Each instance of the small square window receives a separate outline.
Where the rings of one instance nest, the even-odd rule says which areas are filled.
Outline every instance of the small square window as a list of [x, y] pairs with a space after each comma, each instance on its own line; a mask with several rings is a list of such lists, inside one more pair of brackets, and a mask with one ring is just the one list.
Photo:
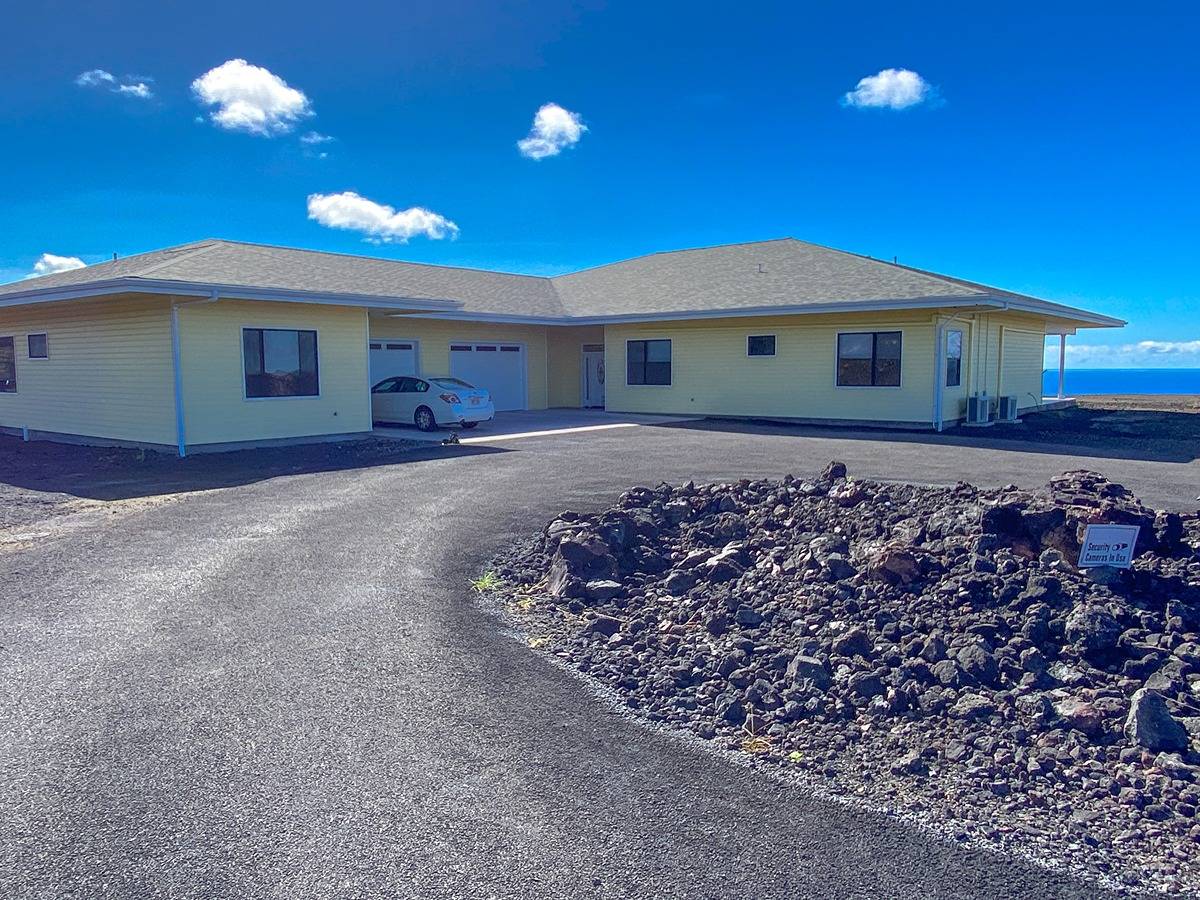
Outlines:
[[747, 337], [747, 356], [775, 356], [776, 352], [776, 335], [753, 335]]
[[48, 336], [44, 333], [39, 334], [29, 334], [27, 338], [28, 358], [33, 359], [48, 359]]

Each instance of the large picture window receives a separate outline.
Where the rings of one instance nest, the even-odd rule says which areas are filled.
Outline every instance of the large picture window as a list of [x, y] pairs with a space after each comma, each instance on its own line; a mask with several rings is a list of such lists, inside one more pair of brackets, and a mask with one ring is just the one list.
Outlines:
[[13, 337], [0, 337], [0, 392], [16, 392], [16, 373], [15, 342]]
[[895, 387], [901, 384], [901, 356], [902, 336], [900, 331], [884, 332], [842, 333], [837, 336], [837, 386]]
[[247, 398], [318, 396], [319, 390], [317, 332], [309, 330], [269, 329], [244, 328], [243, 335], [245, 394]]
[[627, 385], [670, 385], [672, 381], [671, 362], [672, 356], [670, 339], [660, 340], [632, 340], [627, 342]]
[[945, 387], [956, 387], [961, 386], [963, 350], [963, 332], [959, 330], [952, 330], [947, 332], [946, 339], [946, 374]]

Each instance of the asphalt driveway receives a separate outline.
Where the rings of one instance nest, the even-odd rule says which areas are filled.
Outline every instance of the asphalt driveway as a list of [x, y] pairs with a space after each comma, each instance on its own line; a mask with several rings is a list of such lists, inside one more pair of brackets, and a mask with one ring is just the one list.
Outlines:
[[85, 896], [756, 897], [957, 897], [1096, 896], [1092, 888], [1011, 860], [934, 840], [894, 822], [822, 801], [623, 718], [567, 674], [507, 636], [472, 602], [466, 583], [502, 545], [565, 508], [597, 507], [635, 483], [817, 472], [832, 456], [848, 461], [852, 474], [917, 480], [1037, 484], [1063, 469], [1087, 465], [1127, 481], [1153, 502], [1186, 508], [1200, 490], [1200, 465], [997, 450], [934, 442], [785, 436], [696, 427], [647, 427], [531, 439], [489, 452], [434, 448], [400, 463], [270, 478], [195, 494], [114, 519], [87, 509], [44, 538], [0, 557], [0, 895], [15, 897]]

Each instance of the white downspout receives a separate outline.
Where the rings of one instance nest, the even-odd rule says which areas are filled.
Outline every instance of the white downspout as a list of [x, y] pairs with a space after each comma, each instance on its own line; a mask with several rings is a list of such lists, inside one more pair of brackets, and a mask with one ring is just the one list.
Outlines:
[[939, 320], [935, 328], [935, 339], [936, 343], [935, 352], [934, 391], [933, 403], [934, 427], [936, 432], [942, 432], [944, 422], [943, 417], [945, 353], [945, 337], [946, 321]]
[[208, 298], [186, 302], [173, 301], [171, 307], [171, 336], [175, 415], [176, 423], [177, 453], [180, 458], [186, 457], [186, 435], [180, 340], [179, 311], [180, 306], [189, 306], [214, 302], [219, 299], [218, 291], [214, 289]]
[[1060, 334], [1059, 360], [1058, 377], [1057, 398], [1061, 400], [1065, 398], [1065, 364], [1066, 342], [1066, 332]]

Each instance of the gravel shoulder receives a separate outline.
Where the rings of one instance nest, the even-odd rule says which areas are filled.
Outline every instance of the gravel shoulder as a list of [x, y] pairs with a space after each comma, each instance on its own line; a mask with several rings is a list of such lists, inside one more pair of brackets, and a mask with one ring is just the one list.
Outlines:
[[1089, 409], [1131, 411], [1147, 411], [1200, 413], [1200, 395], [1194, 394], [1163, 395], [1131, 394], [1113, 394], [1111, 395], [1087, 395], [1079, 397], [1077, 401], [1080, 408]]

